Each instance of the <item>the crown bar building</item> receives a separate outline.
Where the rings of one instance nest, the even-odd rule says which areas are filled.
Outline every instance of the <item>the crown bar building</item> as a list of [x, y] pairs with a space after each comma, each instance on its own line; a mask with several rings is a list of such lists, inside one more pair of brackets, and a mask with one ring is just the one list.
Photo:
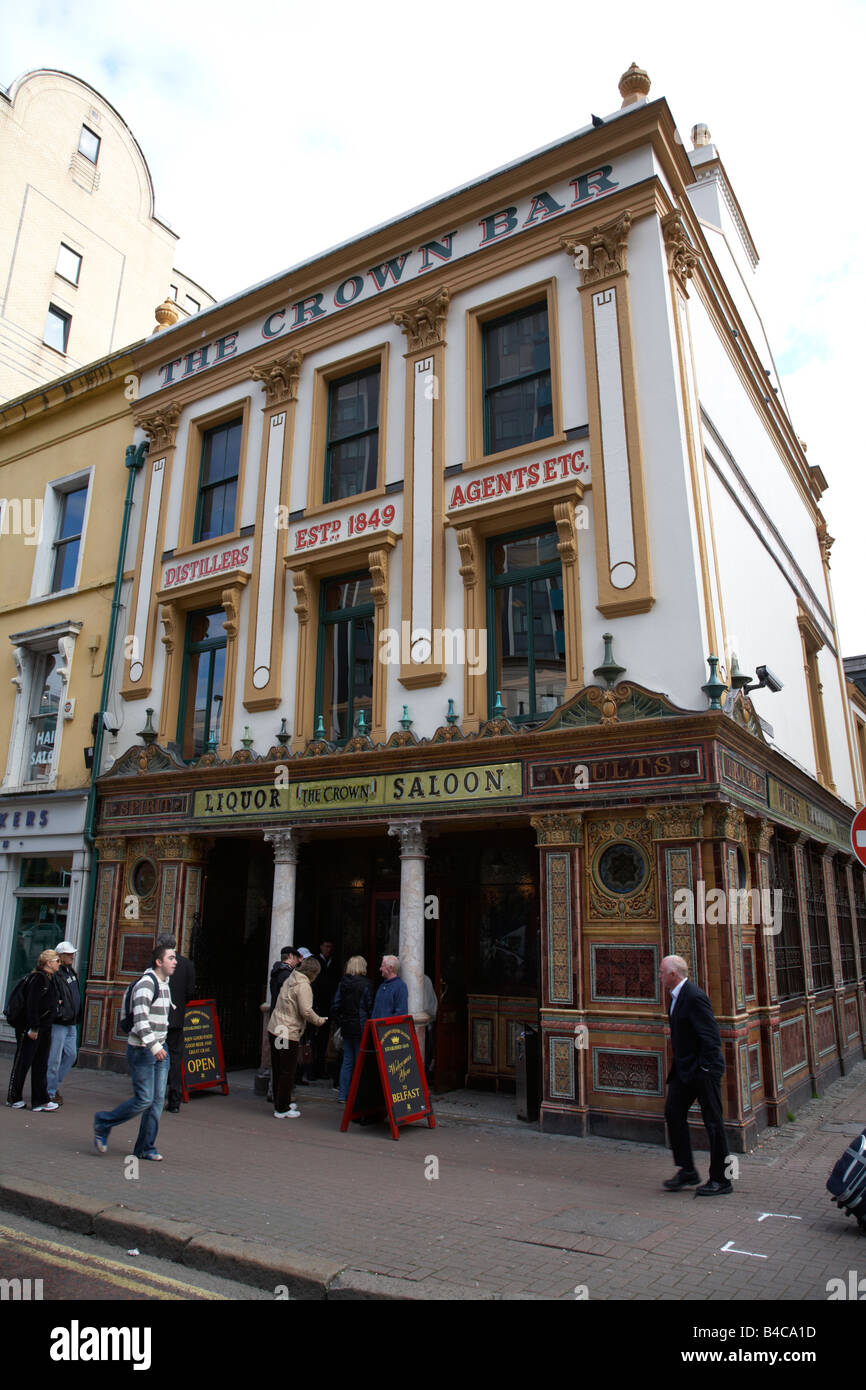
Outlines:
[[120, 757], [100, 778], [99, 875], [83, 1050], [98, 1065], [123, 1057], [118, 1006], [158, 930], [175, 928], [220, 1010], [230, 1063], [255, 1064], [260, 1048], [257, 1006], [280, 945], [334, 940], [339, 956], [397, 951], [418, 1017], [425, 971], [438, 994], [436, 1086], [513, 1087], [517, 1039], [527, 1023], [540, 1028], [544, 1130], [661, 1138], [669, 1042], [657, 968], [664, 953], [679, 952], [713, 1000], [726, 1051], [725, 1104], [732, 1149], [863, 1054], [866, 899], [848, 836], [853, 807], [864, 800], [832, 607], [820, 469], [810, 465], [789, 417], [755, 307], [757, 251], [725, 169], [703, 126], [689, 154], [664, 100], [648, 101], [648, 76], [633, 65], [619, 83], [624, 104], [612, 116], [159, 334], [135, 353], [141, 384], [135, 419], [151, 450], [136, 493], [138, 533], [126, 558], [129, 587]]

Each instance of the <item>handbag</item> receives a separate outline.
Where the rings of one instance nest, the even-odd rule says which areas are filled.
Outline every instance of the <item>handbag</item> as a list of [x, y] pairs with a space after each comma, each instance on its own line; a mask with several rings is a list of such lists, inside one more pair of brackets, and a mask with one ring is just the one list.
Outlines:
[[311, 1042], [306, 1041], [301, 1043], [299, 1051], [299, 1062], [305, 1065], [311, 1064], [313, 1060], [313, 1051]]

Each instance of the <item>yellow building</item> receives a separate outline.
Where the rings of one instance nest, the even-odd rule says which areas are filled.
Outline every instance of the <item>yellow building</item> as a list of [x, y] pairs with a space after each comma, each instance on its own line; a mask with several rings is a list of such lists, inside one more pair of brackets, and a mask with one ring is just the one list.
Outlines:
[[179, 236], [155, 215], [153, 182], [143, 152], [122, 117], [103, 96], [77, 77], [50, 69], [26, 73], [5, 93], [0, 90], [0, 303], [0, 403], [115, 351], [153, 330], [153, 307], [168, 298], [174, 307], [173, 322], [214, 304], [213, 297], [172, 267]]
[[[16, 979], [34, 964], [39, 953], [66, 938], [83, 942], [90, 857], [84, 834], [90, 773], [86, 754], [93, 742], [91, 724], [100, 703], [127, 472], [123, 461], [134, 430], [127, 392], [132, 363], [126, 351], [104, 359], [0, 407], [0, 756], [4, 772], [0, 801], [0, 970], [5, 996]], [[0, 1037], [12, 1037], [4, 1024]]]

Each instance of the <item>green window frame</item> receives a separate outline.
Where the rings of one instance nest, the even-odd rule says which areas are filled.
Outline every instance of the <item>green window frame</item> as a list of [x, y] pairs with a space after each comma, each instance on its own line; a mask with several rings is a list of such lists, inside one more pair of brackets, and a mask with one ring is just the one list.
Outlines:
[[[218, 624], [212, 636], [210, 619], [218, 615], [225, 621], [225, 612], [221, 607], [193, 611], [187, 614], [177, 730], [177, 742], [183, 758], [188, 761], [199, 757], [207, 751], [215, 751], [220, 739], [227, 642], [224, 626]], [[204, 635], [195, 637], [199, 628]]]
[[[328, 410], [323, 495], [324, 504], [375, 490], [378, 477], [379, 436], [381, 404], [381, 363], [328, 382]], [[341, 395], [345, 395], [342, 406], [349, 408], [341, 420]], [[362, 391], [361, 382], [368, 383]], [[351, 408], [352, 400], [355, 404], [354, 413]], [[375, 420], [369, 423], [374, 412]]]
[[193, 543], [215, 539], [233, 532], [238, 501], [237, 497], [243, 424], [242, 418], [238, 417], [203, 432], [201, 458], [193, 535]]
[[[558, 552], [556, 527], [551, 525], [526, 529], [487, 539], [486, 556], [488, 656], [488, 717], [492, 717], [498, 690], [509, 719], [516, 724], [543, 723], [565, 699], [566, 678], [564, 602], [561, 559]], [[497, 574], [497, 549], [534, 540], [545, 543], [553, 558], [532, 564], [521, 564]], [[513, 651], [504, 656], [500, 623], [507, 618]], [[505, 659], [514, 662], [510, 673], [503, 669]], [[501, 606], [500, 597], [507, 594], [508, 606]], [[521, 679], [521, 665], [525, 665], [525, 681]]]
[[[322, 579], [320, 586], [319, 613], [319, 633], [316, 680], [315, 728], [322, 717], [327, 740], [340, 747], [352, 737], [362, 709], [368, 729], [371, 721], [374, 668], [374, 629], [375, 621], [371, 578], [367, 572]], [[326, 700], [326, 685], [330, 686], [330, 698]]]
[[482, 362], [484, 449], [485, 455], [498, 453], [552, 436], [554, 432], [548, 303], [545, 299], [482, 323]]

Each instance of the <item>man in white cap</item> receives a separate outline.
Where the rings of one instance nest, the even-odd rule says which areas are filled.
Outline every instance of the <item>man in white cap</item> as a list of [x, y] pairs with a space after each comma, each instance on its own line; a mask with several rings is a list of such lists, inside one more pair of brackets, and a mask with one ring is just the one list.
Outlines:
[[59, 1088], [77, 1056], [77, 1030], [82, 1008], [82, 995], [79, 978], [74, 968], [76, 948], [72, 942], [64, 939], [55, 949], [61, 960], [56, 979], [61, 1005], [58, 1021], [53, 1024], [47, 1074], [47, 1088], [50, 1099], [59, 1105], [63, 1105], [63, 1098]]

